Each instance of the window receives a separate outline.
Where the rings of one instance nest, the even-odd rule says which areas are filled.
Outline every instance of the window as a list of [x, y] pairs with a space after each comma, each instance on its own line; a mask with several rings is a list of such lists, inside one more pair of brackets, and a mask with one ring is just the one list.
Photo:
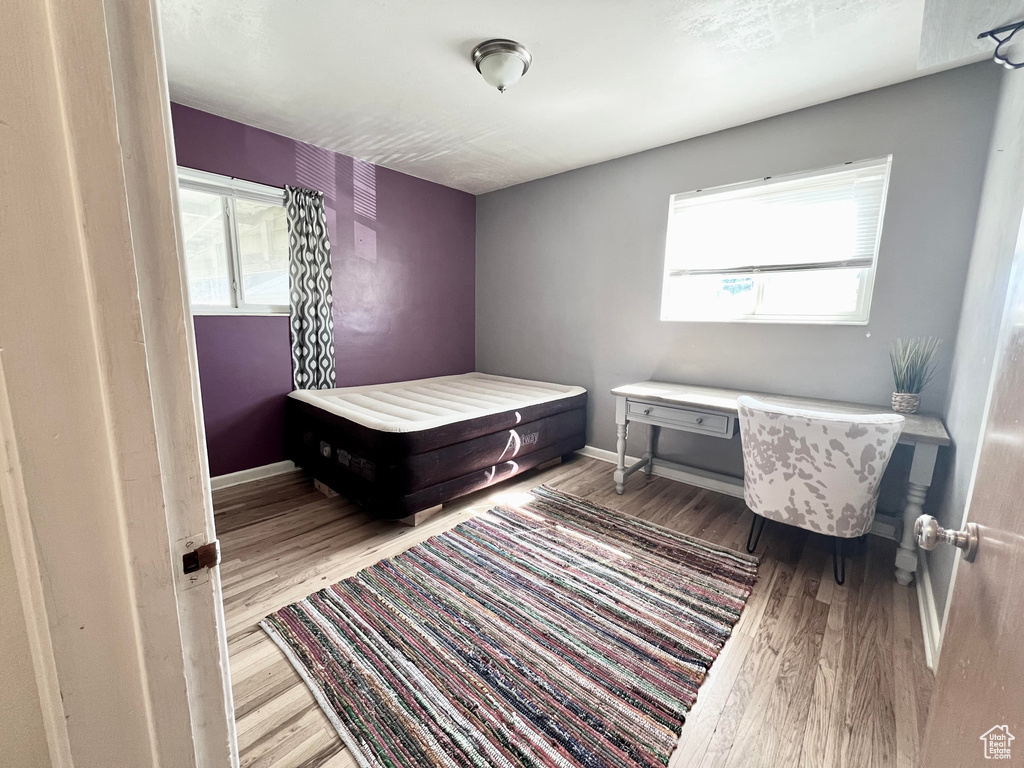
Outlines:
[[194, 312], [204, 314], [274, 314], [289, 312], [288, 230], [283, 190], [179, 167], [179, 198], [191, 304]]
[[661, 318], [668, 321], [729, 321], [866, 324], [868, 320], [891, 161], [892, 156], [815, 171], [675, 195], [670, 197]]

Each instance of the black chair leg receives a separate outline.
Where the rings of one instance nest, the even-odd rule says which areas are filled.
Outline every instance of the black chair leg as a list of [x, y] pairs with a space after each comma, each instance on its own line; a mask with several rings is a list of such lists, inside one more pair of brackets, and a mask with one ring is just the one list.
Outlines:
[[[767, 519], [754, 513], [745, 550], [749, 553], [753, 553], [757, 547]], [[755, 538], [755, 527], [758, 529]], [[758, 526], [758, 521], [761, 524]]]
[[845, 584], [846, 568], [846, 562], [844, 540], [838, 537], [832, 537], [832, 543], [833, 565], [834, 579], [839, 586]]

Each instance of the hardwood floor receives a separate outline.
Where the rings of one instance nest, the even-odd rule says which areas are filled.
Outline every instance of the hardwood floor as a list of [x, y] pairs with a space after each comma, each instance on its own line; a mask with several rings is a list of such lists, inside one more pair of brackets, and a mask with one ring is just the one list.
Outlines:
[[[866, 550], [848, 560], [846, 586], [834, 585], [826, 539], [768, 522], [758, 550], [761, 560], [758, 582], [741, 619], [701, 689], [671, 762], [672, 767], [838, 766], [914, 768], [934, 678], [926, 668], [915, 590], [897, 585], [892, 573], [895, 543], [869, 536]], [[338, 768], [355, 764], [295, 671], [256, 624], [263, 616], [489, 508], [493, 495], [521, 492], [543, 482], [707, 540], [742, 550], [751, 518], [741, 500], [660, 478], [630, 477], [624, 496], [614, 494], [610, 464], [577, 456], [573, 461], [455, 502], [441, 514], [415, 528], [370, 520], [342, 498], [326, 499], [299, 473], [220, 490], [214, 494], [218, 534], [222, 544], [224, 593], [241, 765], [287, 768]]]

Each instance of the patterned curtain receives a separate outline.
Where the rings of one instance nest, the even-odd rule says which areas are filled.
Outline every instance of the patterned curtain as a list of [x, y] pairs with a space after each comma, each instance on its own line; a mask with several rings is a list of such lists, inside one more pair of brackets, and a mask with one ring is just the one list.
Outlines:
[[302, 188], [286, 186], [285, 193], [290, 243], [289, 259], [291, 311], [290, 315], [293, 385], [295, 389], [321, 389], [335, 387], [335, 352], [333, 328], [331, 251], [323, 202], [323, 193]]

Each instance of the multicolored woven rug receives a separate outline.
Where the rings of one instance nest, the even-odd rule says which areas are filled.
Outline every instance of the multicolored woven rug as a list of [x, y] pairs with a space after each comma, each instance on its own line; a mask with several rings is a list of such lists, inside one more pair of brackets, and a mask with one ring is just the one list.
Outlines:
[[360, 766], [503, 766], [510, 768], [541, 766], [665, 766], [700, 685], [740, 615], [756, 577], [757, 560], [543, 486], [523, 506], [500, 506], [267, 617], [261, 625], [294, 664]]

